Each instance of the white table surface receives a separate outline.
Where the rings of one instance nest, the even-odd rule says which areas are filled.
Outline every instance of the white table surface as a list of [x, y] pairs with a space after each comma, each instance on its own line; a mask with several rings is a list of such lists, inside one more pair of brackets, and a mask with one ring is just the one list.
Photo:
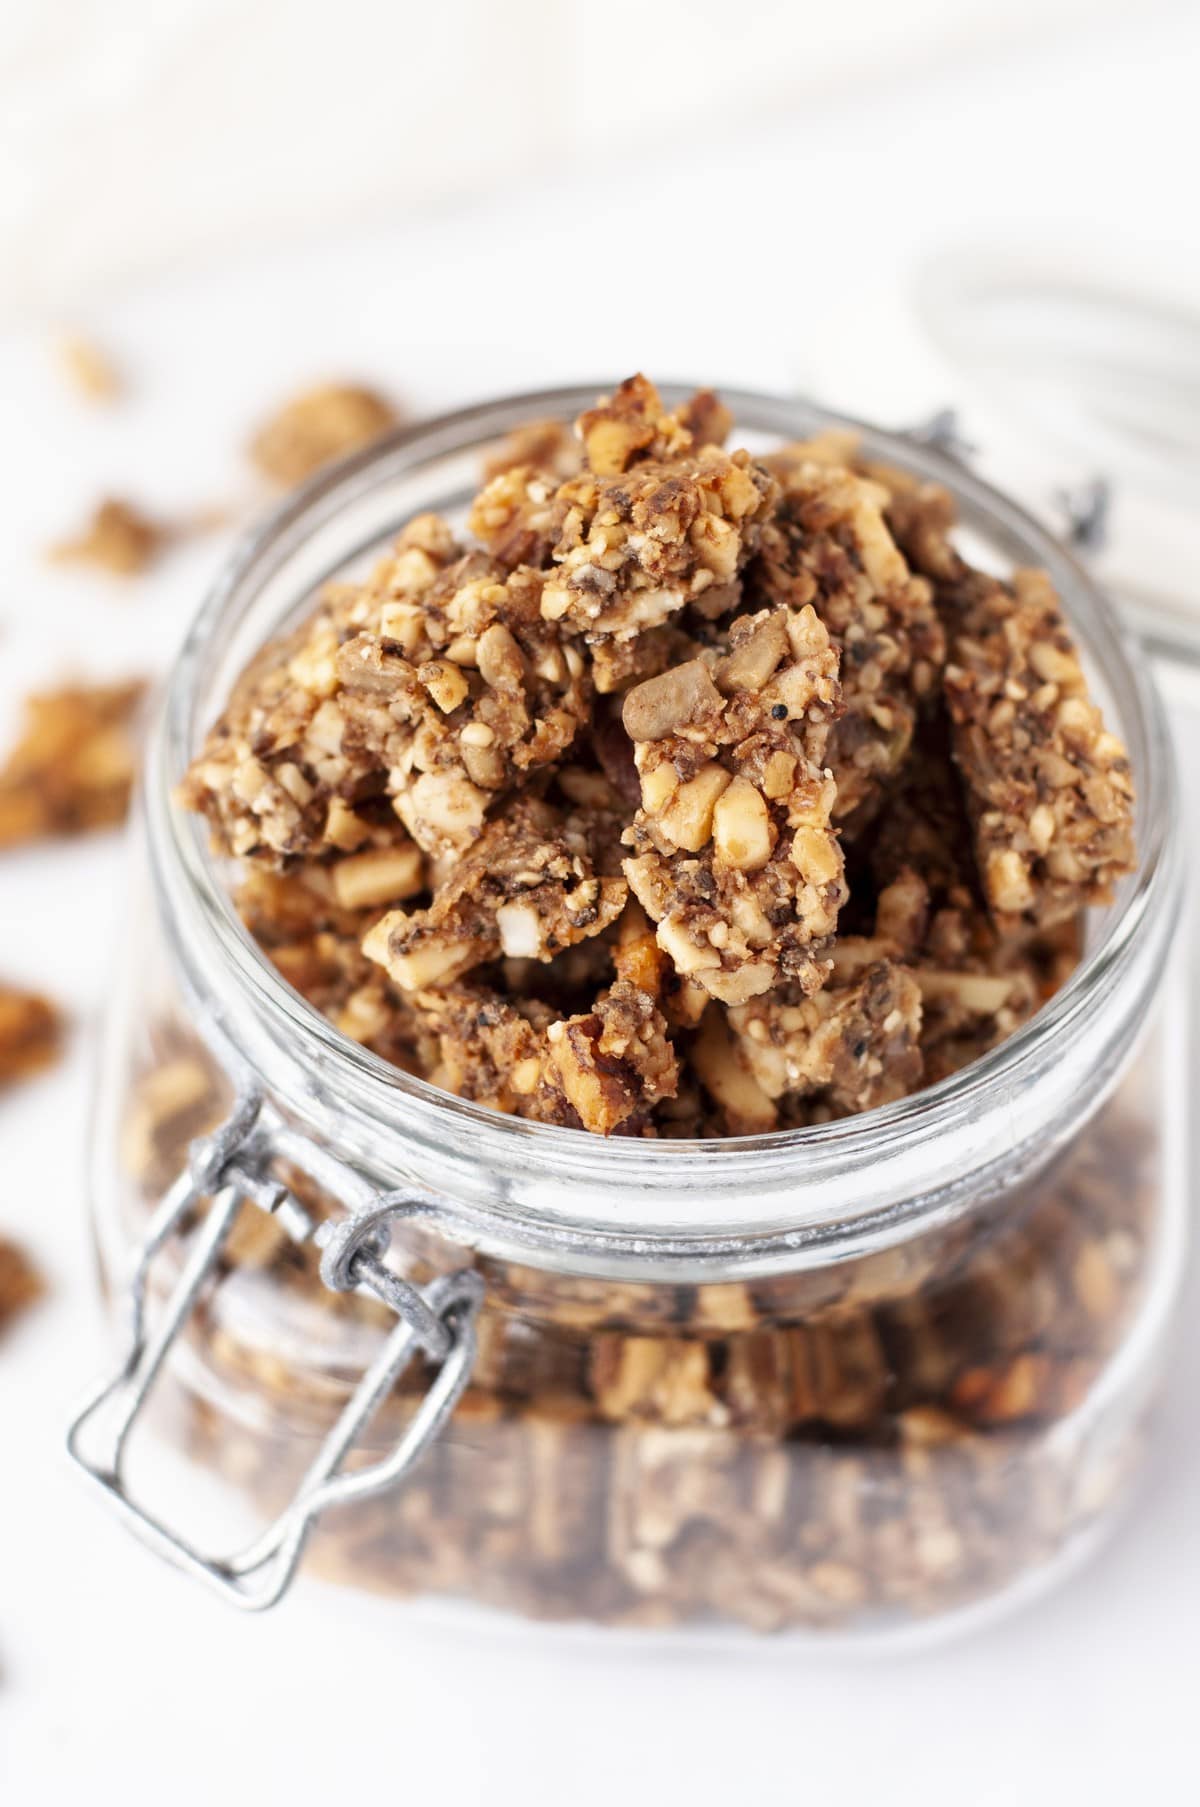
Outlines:
[[[0, 881], [0, 971], [75, 1002], [77, 1025], [66, 1064], [0, 1102], [0, 1226], [28, 1240], [47, 1270], [53, 1293], [0, 1350], [0, 1799], [18, 1804], [118, 1798], [131, 1803], [419, 1800], [509, 1803], [800, 1801], [926, 1803], [1193, 1802], [1200, 1794], [1193, 1721], [1200, 1614], [1200, 1287], [1195, 1277], [1142, 1497], [1107, 1550], [1056, 1594], [966, 1642], [896, 1659], [675, 1652], [438, 1626], [395, 1606], [304, 1582], [281, 1610], [259, 1621], [238, 1618], [159, 1566], [110, 1523], [67, 1470], [60, 1442], [66, 1413], [103, 1347], [86, 1246], [83, 1170], [89, 1055], [123, 907], [122, 847], [108, 839], [5, 858]], [[826, 116], [819, 109], [730, 147], [718, 141], [603, 179], [554, 184], [498, 208], [401, 223], [167, 279], [89, 310], [85, 320], [128, 364], [135, 388], [120, 409], [88, 412], [59, 387], [39, 329], [0, 341], [0, 486], [8, 517], [0, 551], [0, 728], [25, 687], [63, 674], [162, 666], [222, 548], [218, 539], [191, 546], [131, 591], [43, 567], [36, 553], [104, 489], [177, 510], [251, 489], [232, 453], [259, 412], [299, 382], [338, 371], [390, 383], [419, 411], [499, 390], [634, 369], [812, 392], [894, 420], [946, 399], [946, 377], [920, 345], [903, 299], [917, 257], [986, 223], [1021, 244], [1058, 245], [1071, 236], [1113, 259], [1113, 222], [1168, 286], [1200, 294], [1200, 244], [1179, 226], [1177, 173], [1194, 151], [1196, 24], [1154, 14], [1157, 31], [1108, 32], [1098, 44], [921, 85]], [[1072, 209], [1071, 169], [1097, 176], [1104, 203], [1089, 222]], [[1200, 737], [1192, 727], [1185, 766], [1194, 797]], [[748, 261], [742, 248], [770, 235], [771, 252]], [[918, 194], [933, 181], [937, 204], [923, 215]], [[1145, 93], [1130, 101], [1131, 60]]]

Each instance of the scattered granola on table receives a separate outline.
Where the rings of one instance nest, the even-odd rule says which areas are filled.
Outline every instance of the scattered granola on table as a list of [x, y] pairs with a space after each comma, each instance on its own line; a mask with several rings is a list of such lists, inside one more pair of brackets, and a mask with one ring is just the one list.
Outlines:
[[32, 1260], [19, 1245], [0, 1233], [0, 1336], [6, 1331], [12, 1322], [41, 1297], [44, 1291], [44, 1283]]
[[[439, 516], [417, 516], [364, 582], [328, 584], [308, 621], [253, 660], [185, 780], [184, 801], [208, 817], [219, 850], [240, 860], [245, 919], [285, 975], [343, 1030], [409, 1070], [501, 1110], [606, 1134], [711, 1136], [786, 1128], [875, 1108], [955, 1071], [1015, 1030], [1068, 975], [1082, 947], [1082, 918], [1133, 865], [1133, 791], [1126, 751], [1104, 724], [1048, 578], [1034, 571], [1003, 580], [970, 568], [954, 543], [946, 493], [860, 459], [852, 439], [834, 434], [760, 458], [724, 448], [731, 417], [708, 390], [672, 412], [640, 375], [583, 414], [572, 439], [558, 422], [533, 422], [494, 453], [462, 534]], [[389, 424], [387, 405], [358, 391], [321, 390], [299, 400], [259, 437], [259, 458], [286, 482]]]
[[399, 412], [387, 398], [372, 389], [356, 385], [329, 383], [312, 388], [291, 399], [257, 429], [249, 445], [250, 458], [263, 475], [287, 488], [301, 483], [325, 464], [367, 445], [397, 423]]
[[0, 1088], [37, 1073], [53, 1063], [58, 1056], [62, 1040], [62, 1021], [58, 1009], [44, 996], [0, 983]]
[[146, 689], [141, 679], [105, 685], [67, 685], [61, 689], [33, 694], [26, 699], [21, 737], [0, 768], [0, 850], [48, 838], [73, 835], [118, 824], [126, 815], [137, 762], [136, 717]]
[[60, 337], [56, 347], [59, 363], [64, 375], [74, 391], [90, 403], [111, 403], [121, 395], [124, 385], [120, 371], [108, 353], [94, 341], [73, 332]]
[[79, 534], [56, 543], [50, 549], [48, 557], [55, 564], [88, 566], [117, 577], [135, 577], [147, 571], [175, 539], [178, 532], [173, 526], [153, 518], [136, 504], [121, 498], [107, 498], [97, 504], [88, 522]]

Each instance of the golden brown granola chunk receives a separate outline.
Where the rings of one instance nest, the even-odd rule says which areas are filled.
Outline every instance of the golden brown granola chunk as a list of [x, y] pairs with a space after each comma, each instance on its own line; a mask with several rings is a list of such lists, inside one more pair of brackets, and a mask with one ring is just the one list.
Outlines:
[[473, 1102], [535, 1121], [563, 1124], [573, 1121], [560, 1090], [546, 1079], [544, 1033], [553, 1014], [547, 1006], [510, 999], [485, 988], [460, 986], [418, 994], [414, 1001], [421, 1013], [423, 1033], [433, 1038], [425, 1071], [431, 1082]]
[[543, 471], [523, 465], [503, 472], [477, 497], [468, 525], [504, 564], [535, 563], [548, 569], [542, 600], [543, 615], [593, 642], [630, 641], [694, 603], [723, 612], [736, 602], [738, 574], [753, 550], [774, 497], [774, 480], [743, 451], [728, 455], [709, 439], [724, 423], [700, 396], [678, 414], [666, 414], [654, 386], [637, 377], [579, 420], [588, 469], [555, 487]]
[[1045, 572], [1020, 571], [1009, 585], [975, 572], [943, 594], [950, 635], [944, 690], [952, 725], [954, 755], [965, 782], [979, 874], [987, 904], [1002, 934], [1050, 927], [1074, 917], [1083, 906], [1111, 902], [1115, 882], [1134, 868], [1133, 786], [1127, 750], [1107, 728], [1090, 690], [1054, 590]]
[[75, 685], [33, 695], [26, 700], [22, 735], [0, 770], [0, 848], [110, 826], [125, 818], [137, 760], [134, 721], [146, 687], [139, 680], [120, 684], [96, 686]]
[[24, 1250], [4, 1236], [0, 1236], [0, 1334], [4, 1333], [13, 1321], [41, 1297], [44, 1291], [44, 1283], [36, 1267]]
[[[384, 885], [371, 886], [370, 899], [360, 897], [358, 876], [348, 885], [344, 874], [362, 860], [378, 857], [393, 871], [415, 852], [410, 843], [406, 849], [382, 848], [351, 856], [333, 866], [304, 865], [287, 874], [265, 867], [250, 868], [235, 897], [242, 919], [285, 979], [347, 1036], [407, 1069], [411, 1064], [416, 1025], [405, 996], [362, 951], [361, 940], [388, 898], [379, 894]], [[395, 900], [423, 887], [419, 882], [385, 886]]]
[[845, 977], [836, 971], [828, 986], [809, 998], [794, 989], [755, 998], [722, 1014], [715, 1005], [706, 1016], [693, 1057], [703, 1083], [723, 1109], [730, 1126], [746, 1134], [778, 1126], [778, 1100], [822, 1094], [839, 1115], [870, 1109], [906, 1095], [920, 1083], [922, 1063], [919, 1041], [922, 1011], [921, 990], [912, 972], [884, 957]]
[[108, 498], [97, 504], [88, 522], [79, 534], [59, 542], [50, 548], [49, 557], [53, 563], [87, 565], [119, 577], [137, 576], [150, 568], [177, 536], [176, 528], [151, 517], [137, 505], [125, 499]]
[[284, 405], [257, 429], [248, 448], [253, 462], [269, 479], [288, 487], [301, 483], [326, 464], [363, 447], [396, 425], [400, 415], [392, 402], [376, 391], [360, 385], [326, 383], [301, 393]]
[[37, 994], [0, 984], [0, 1088], [32, 1075], [52, 1064], [58, 1056], [62, 1040], [62, 1021], [59, 1011], [49, 1000]]
[[875, 957], [901, 958], [911, 966], [922, 994], [921, 1044], [927, 1084], [946, 1076], [1005, 1040], [1053, 990], [1040, 937], [1014, 942], [1001, 938], [984, 905], [971, 855], [971, 835], [958, 777], [941, 730], [925, 734], [912, 760], [902, 788], [886, 810], [871, 855], [878, 887], [873, 932], [869, 938], [845, 938], [834, 951], [835, 968], [845, 973]]
[[413, 999], [425, 1038], [426, 1072], [433, 1082], [475, 1102], [534, 1120], [606, 1134], [646, 1130], [654, 1106], [675, 1094], [679, 1071], [665, 1023], [651, 998], [623, 979], [599, 995], [592, 1011], [563, 1019], [538, 999], [511, 999], [479, 985], [456, 985], [417, 993]]
[[827, 972], [822, 960], [844, 897], [841, 852], [831, 826], [834, 786], [820, 763], [838, 704], [836, 656], [812, 608], [763, 612], [734, 621], [719, 649], [635, 686], [625, 697], [622, 720], [633, 744], [642, 802], [624, 839], [635, 851], [623, 866], [631, 888], [656, 927], [658, 942], [679, 974], [726, 1003], [740, 1003], [790, 979], [811, 992]]
[[621, 914], [628, 892], [623, 877], [597, 875], [592, 863], [592, 827], [585, 811], [562, 815], [544, 801], [523, 798], [487, 827], [473, 847], [453, 862], [427, 910], [392, 910], [377, 921], [363, 939], [363, 953], [384, 967], [394, 982], [407, 992], [445, 985], [498, 956], [546, 961], [577, 942], [599, 934]]
[[843, 467], [785, 455], [772, 463], [783, 479], [781, 500], [763, 531], [761, 548], [749, 577], [754, 593], [764, 600], [793, 607], [813, 605], [840, 654], [843, 712], [831, 740], [830, 759], [837, 783], [836, 820], [854, 831], [873, 815], [905, 762], [920, 712], [935, 701], [946, 646], [928, 582], [910, 572], [883, 519], [885, 491]]
[[664, 1019], [650, 995], [621, 978], [597, 999], [595, 1011], [551, 1024], [546, 1031], [547, 1067], [585, 1129], [607, 1136], [639, 1116], [644, 1119], [655, 1105], [676, 1095], [680, 1072]]
[[444, 522], [427, 515], [413, 521], [365, 585], [331, 587], [314, 617], [290, 639], [269, 649], [246, 673], [185, 782], [183, 799], [209, 816], [221, 844], [235, 854], [278, 859], [343, 844], [363, 806], [389, 805], [421, 848], [434, 853], [467, 846], [482, 830], [487, 809], [522, 777], [562, 756], [586, 715], [590, 691], [582, 657], [540, 615], [542, 574], [526, 568], [506, 572], [484, 554], [462, 552]]

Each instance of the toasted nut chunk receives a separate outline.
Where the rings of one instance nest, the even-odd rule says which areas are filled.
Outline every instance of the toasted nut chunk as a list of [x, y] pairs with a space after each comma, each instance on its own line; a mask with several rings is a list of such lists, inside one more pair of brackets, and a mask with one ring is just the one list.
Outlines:
[[722, 699], [703, 660], [695, 659], [670, 669], [637, 685], [626, 694], [622, 709], [622, 720], [626, 732], [633, 741], [656, 741], [679, 732], [689, 725], [710, 722], [722, 709]]
[[778, 1114], [774, 1103], [738, 1055], [721, 1006], [709, 1005], [691, 1050], [692, 1064], [706, 1090], [722, 1109], [730, 1134], [764, 1134], [777, 1126]]
[[663, 840], [669, 845], [694, 852], [703, 848], [712, 835], [717, 802], [732, 782], [729, 773], [715, 760], [702, 767], [695, 777], [674, 789], [660, 819], [660, 829]]
[[771, 855], [773, 840], [770, 817], [764, 798], [748, 779], [738, 776], [722, 791], [713, 809], [712, 823], [717, 857], [726, 865], [742, 872], [754, 872], [765, 866]]
[[424, 860], [420, 849], [410, 843], [398, 846], [375, 848], [340, 860], [333, 869], [333, 883], [338, 904], [346, 909], [369, 907], [413, 896], [424, 887]]
[[449, 714], [459, 706], [468, 695], [469, 687], [461, 669], [449, 660], [434, 660], [423, 663], [418, 669], [418, 678], [428, 691], [444, 714]]

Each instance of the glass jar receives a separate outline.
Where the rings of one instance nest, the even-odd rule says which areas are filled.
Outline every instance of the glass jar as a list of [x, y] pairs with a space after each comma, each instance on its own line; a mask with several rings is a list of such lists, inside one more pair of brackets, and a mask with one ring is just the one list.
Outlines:
[[[499, 1115], [412, 1078], [345, 1038], [290, 989], [241, 925], [201, 824], [172, 806], [172, 789], [249, 655], [308, 610], [319, 584], [358, 569], [417, 510], [462, 514], [488, 446], [531, 416], [573, 417], [592, 387], [504, 400], [401, 433], [315, 481], [241, 545], [186, 641], [151, 740], [136, 833], [141, 901], [104, 1048], [94, 1144], [95, 1229], [104, 1284], [119, 1293], [139, 1248], [121, 1369], [73, 1432], [74, 1451], [145, 1538], [245, 1605], [278, 1598], [306, 1542], [312, 1569], [373, 1588], [470, 1600], [531, 1617], [635, 1626], [874, 1634], [965, 1614], [1041, 1585], [1095, 1545], [1134, 1473], [1183, 1264], [1186, 1215], [1184, 989], [1171, 981], [1180, 888], [1172, 766], [1160, 707], [1143, 665], [1085, 571], [1021, 510], [932, 449], [862, 427], [869, 455], [951, 487], [973, 555], [997, 568], [1038, 563], [1056, 583], [1111, 721], [1129, 747], [1139, 795], [1139, 865], [1110, 908], [1092, 913], [1086, 959], [1037, 1017], [984, 1059], [926, 1091], [865, 1115], [797, 1131], [705, 1142], [610, 1140]], [[273, 1528], [237, 1558], [203, 1559], [172, 1513], [134, 1500], [123, 1463], [128, 1432], [162, 1366], [186, 1447], [243, 1489]], [[742, 440], [755, 448], [849, 424], [809, 405], [730, 394]]]

